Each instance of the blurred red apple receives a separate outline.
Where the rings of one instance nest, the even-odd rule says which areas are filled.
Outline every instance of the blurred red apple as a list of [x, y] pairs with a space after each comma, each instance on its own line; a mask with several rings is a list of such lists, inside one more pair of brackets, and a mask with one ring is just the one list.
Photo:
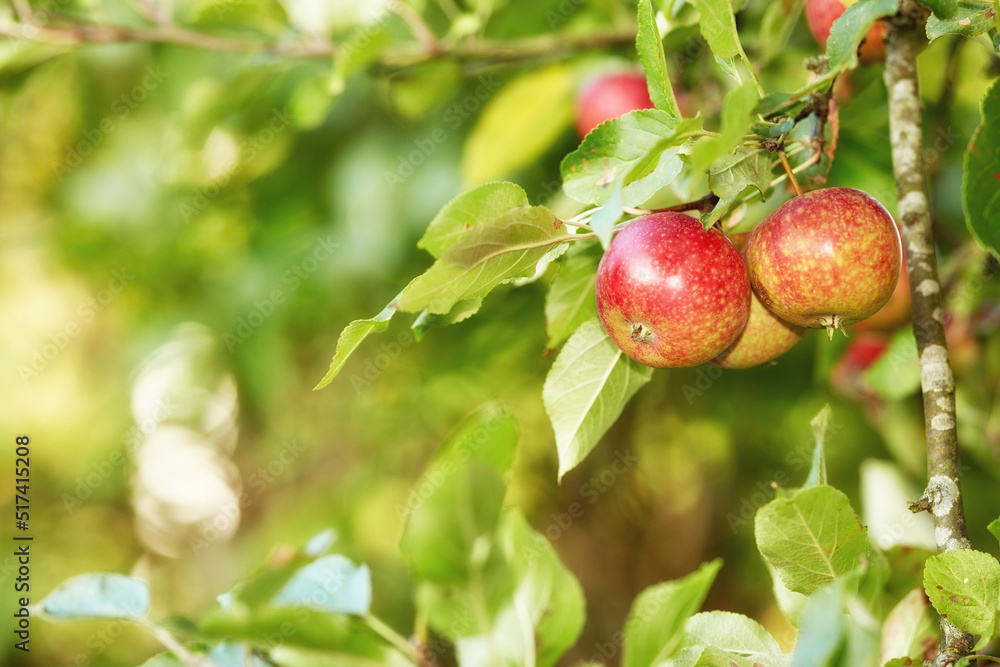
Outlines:
[[[621, 72], [595, 78], [585, 85], [577, 98], [576, 123], [578, 134], [582, 138], [600, 124], [636, 109], [646, 109], [654, 107], [649, 94], [645, 76], [638, 72]], [[682, 115], [687, 115], [690, 106], [686, 95], [681, 91], [675, 89], [674, 93]]]
[[750, 308], [750, 286], [745, 263], [732, 242], [718, 229], [704, 230], [698, 219], [679, 213], [667, 212], [647, 215], [637, 219], [615, 237], [599, 264], [595, 287], [597, 307], [603, 325], [612, 340], [632, 359], [652, 367], [677, 367], [692, 366], [711, 360], [731, 345], [746, 325]]

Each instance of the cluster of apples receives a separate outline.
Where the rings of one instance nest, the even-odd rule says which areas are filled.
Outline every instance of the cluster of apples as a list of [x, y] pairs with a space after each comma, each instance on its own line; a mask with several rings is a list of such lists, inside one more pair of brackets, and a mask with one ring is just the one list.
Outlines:
[[899, 232], [888, 211], [869, 194], [850, 188], [828, 188], [801, 194], [777, 208], [751, 231], [742, 254], [723, 232], [715, 228], [704, 230], [699, 220], [679, 212], [654, 213], [636, 219], [614, 238], [598, 267], [595, 289], [599, 316], [610, 337], [630, 358], [651, 367], [685, 367], [710, 362], [726, 368], [745, 368], [770, 361], [795, 346], [806, 328], [840, 329], [876, 314], [892, 295], [900, 275], [902, 254]]

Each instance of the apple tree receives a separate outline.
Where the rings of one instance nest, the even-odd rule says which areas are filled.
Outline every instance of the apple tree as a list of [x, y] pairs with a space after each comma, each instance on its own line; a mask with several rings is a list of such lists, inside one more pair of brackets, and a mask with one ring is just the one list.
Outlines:
[[[635, 596], [620, 631], [595, 658], [633, 667], [686, 666], [967, 665], [1000, 653], [1000, 563], [983, 524], [968, 527], [959, 441], [970, 440], [974, 464], [995, 469], [997, 377], [970, 369], [967, 390], [956, 384], [956, 372], [977, 365], [961, 355], [971, 338], [991, 369], [999, 352], [984, 276], [993, 276], [1000, 247], [1000, 87], [996, 6], [980, 0], [747, 0], [427, 2], [331, 3], [284, 2], [256, 15], [252, 4], [230, 0], [173, 8], [146, 0], [94, 17], [77, 7], [18, 1], [5, 8], [0, 31], [15, 43], [86, 50], [94, 44], [149, 43], [185, 49], [243, 53], [280, 63], [320, 61], [318, 73], [289, 96], [303, 129], [317, 122], [352, 89], [377, 82], [405, 114], [424, 115], [464, 84], [469, 94], [441, 117], [456, 129], [469, 122], [461, 152], [462, 187], [429, 218], [416, 245], [426, 257], [383, 307], [344, 315], [345, 328], [328, 334], [333, 359], [315, 389], [360, 381], [350, 358], [394, 326], [421, 342], [499, 313], [488, 306], [535, 288], [546, 294], [538, 318], [515, 311], [526, 327], [544, 322], [545, 382], [529, 401], [544, 405], [554, 466], [545, 480], [552, 488], [617, 437], [616, 425], [660, 378], [677, 378], [676, 389], [655, 409], [683, 417], [695, 397], [711, 404], [715, 380], [746, 372], [762, 383], [809, 339], [814, 358], [796, 356], [788, 371], [833, 387], [876, 424], [922, 421], [923, 429], [896, 430], [888, 448], [925, 487], [907, 506], [933, 520], [933, 550], [880, 544], [859, 517], [858, 503], [827, 470], [828, 449], [838, 421], [829, 407], [795, 420], [813, 433], [796, 475], [767, 480], [761, 502], [727, 508], [729, 526], [752, 525], [754, 544], [772, 578], [771, 593], [790, 636], [774, 636], [775, 622], [703, 607], [718, 576], [741, 565], [711, 553], [691, 572], [647, 587]], [[398, 552], [412, 583], [413, 622], [403, 627], [375, 614], [378, 574], [335, 550], [327, 532], [256, 567], [202, 616], [174, 624], [150, 620], [150, 592], [141, 580], [110, 573], [79, 575], [51, 591], [38, 608], [50, 619], [115, 618], [147, 628], [168, 650], [147, 665], [568, 665], [587, 621], [602, 601], [587, 599], [562, 546], [511, 498], [522, 426], [515, 411], [490, 402], [459, 423], [430, 460], [403, 510]], [[367, 198], [386, 198], [452, 136], [440, 129], [417, 138]], [[977, 128], [955, 134], [966, 118], [953, 110], [958, 97], [982, 99]], [[886, 478], [856, 465], [854, 472], [875, 485]], [[974, 515], [998, 514], [995, 494]]]

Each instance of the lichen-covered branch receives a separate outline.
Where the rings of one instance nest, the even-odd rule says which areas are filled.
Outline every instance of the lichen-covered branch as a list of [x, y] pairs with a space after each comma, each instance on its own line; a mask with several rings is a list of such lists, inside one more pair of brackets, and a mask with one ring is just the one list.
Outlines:
[[[921, 26], [923, 9], [911, 0], [904, 0], [897, 16], [892, 19], [888, 30], [886, 64], [884, 77], [889, 95], [890, 133], [893, 165], [899, 202], [899, 218], [911, 289], [914, 332], [920, 361], [927, 446], [928, 484], [922, 498], [910, 506], [913, 511], [930, 510], [934, 519], [938, 552], [970, 548], [960, 488], [958, 444], [955, 411], [955, 384], [945, 338], [942, 293], [937, 268], [929, 208], [923, 153], [921, 110], [915, 57], [926, 41]], [[942, 618], [942, 640], [939, 655], [932, 663], [937, 666], [950, 665], [973, 649], [972, 638]]]

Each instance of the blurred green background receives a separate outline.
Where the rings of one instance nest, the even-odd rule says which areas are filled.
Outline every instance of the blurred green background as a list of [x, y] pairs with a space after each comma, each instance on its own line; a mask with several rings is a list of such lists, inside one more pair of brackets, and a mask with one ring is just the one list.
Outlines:
[[[487, 61], [361, 66], [393, 46], [414, 44], [406, 23], [376, 3], [177, 0], [166, 9], [178, 24], [231, 39], [289, 44], [354, 43], [359, 62], [157, 44], [56, 45], [13, 38], [0, 39], [0, 355], [6, 370], [0, 419], [12, 453], [14, 433], [31, 436], [32, 599], [37, 600], [72, 574], [100, 570], [135, 574], [151, 581], [155, 617], [202, 615], [248, 568], [330, 526], [340, 535], [334, 549], [372, 567], [375, 611], [405, 635], [413, 628], [412, 583], [395, 546], [402, 527], [399, 510], [436, 447], [462, 418], [487, 401], [499, 401], [517, 414], [523, 432], [508, 496], [552, 542], [589, 599], [585, 633], [564, 664], [592, 657], [613, 640], [636, 593], [651, 583], [682, 575], [718, 554], [726, 563], [705, 607], [739, 611], [760, 619], [788, 646], [792, 638], [772, 601], [769, 576], [753, 544], [752, 511], [772, 497], [771, 483], [801, 484], [812, 447], [809, 419], [829, 401], [836, 426], [828, 444], [830, 479], [862, 508], [860, 467], [869, 457], [894, 462], [868, 489], [882, 503], [904, 497], [887, 479], [922, 487], [922, 418], [911, 379], [915, 359], [904, 354], [873, 389], [855, 374], [831, 385], [831, 371], [848, 342], [814, 332], [774, 366], [723, 373], [712, 367], [657, 372], [589, 458], [557, 484], [555, 441], [541, 402], [542, 382], [555, 354], [546, 352], [544, 297], [552, 269], [536, 283], [497, 290], [472, 320], [433, 329], [413, 344], [404, 315], [364, 343], [330, 387], [314, 393], [347, 322], [374, 315], [431, 262], [414, 244], [439, 208], [466, 187], [499, 177], [515, 181], [561, 216], [583, 210], [559, 193], [559, 160], [579, 143], [571, 125], [574, 92], [591, 71], [624, 67], [635, 54], [628, 44], [552, 54], [509, 66]], [[998, 67], [988, 45], [971, 40], [959, 50], [945, 37], [920, 56], [934, 216], [958, 339], [965, 500], [973, 542], [988, 548], [985, 524], [998, 514], [1000, 427], [996, 407], [1000, 360], [997, 265], [970, 243], [960, 206], [961, 156], [978, 122], [978, 101]], [[413, 2], [435, 32], [455, 42], [634, 31], [634, 3], [615, 0], [504, 0], [462, 3]], [[840, 136], [829, 184], [864, 188], [895, 210], [881, 67], [857, 70], [839, 109]], [[35, 618], [29, 656], [0, 645], [0, 661], [14, 665], [135, 665], [158, 649], [144, 634], [112, 623], [55, 624]], [[794, 90], [806, 79], [801, 59], [819, 52], [800, 18], [781, 53], [769, 53], [760, 27], [793, 7], [751, 0], [739, 26], [768, 90]], [[713, 127], [728, 81], [691, 27], [679, 25], [665, 36], [672, 77]], [[75, 21], [147, 27], [141, 2], [68, 1], [31, 4], [56, 27]], [[14, 559], [6, 545], [0, 557], [2, 615], [11, 619]], [[702, 196], [705, 179], [692, 176], [661, 195], [665, 203]], [[13, 512], [12, 455], [4, 457], [3, 512]], [[748, 206], [743, 225], [750, 226], [784, 197]], [[14, 5], [0, 2], [0, 21], [15, 22]], [[572, 503], [584, 505], [583, 516], [566, 521]]]

